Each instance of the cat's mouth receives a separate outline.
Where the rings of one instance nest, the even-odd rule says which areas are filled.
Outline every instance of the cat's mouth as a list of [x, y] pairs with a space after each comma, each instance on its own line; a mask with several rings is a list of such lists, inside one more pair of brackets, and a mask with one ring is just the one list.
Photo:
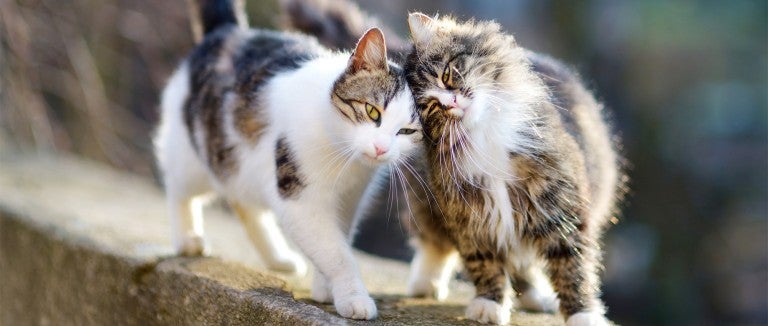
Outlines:
[[455, 93], [450, 93], [448, 94], [439, 94], [442, 95], [436, 98], [439, 102], [441, 107], [447, 114], [450, 117], [457, 120], [460, 120], [466, 115], [469, 108], [469, 99], [466, 98]]
[[387, 155], [383, 155], [375, 156], [368, 153], [364, 153], [361, 155], [363, 159], [361, 160], [368, 164], [373, 166], [378, 165], [384, 163], [388, 161], [387, 157], [389, 156]]
[[459, 120], [464, 117], [465, 111], [465, 110], [461, 108], [455, 107], [453, 108], [447, 108], [446, 113], [451, 117]]

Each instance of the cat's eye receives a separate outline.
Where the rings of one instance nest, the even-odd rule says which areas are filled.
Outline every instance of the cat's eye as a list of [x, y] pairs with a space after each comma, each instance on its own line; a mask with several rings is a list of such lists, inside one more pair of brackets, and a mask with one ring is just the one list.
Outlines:
[[409, 135], [414, 133], [418, 130], [414, 129], [406, 128], [401, 128], [397, 133], [397, 135]]
[[373, 121], [377, 123], [377, 127], [380, 123], [380, 111], [374, 106], [368, 103], [366, 103], [366, 110], [367, 114]]
[[441, 80], [443, 84], [444, 84], [446, 88], [452, 88], [453, 86], [453, 70], [451, 66], [450, 65], [446, 65], [442, 73]]

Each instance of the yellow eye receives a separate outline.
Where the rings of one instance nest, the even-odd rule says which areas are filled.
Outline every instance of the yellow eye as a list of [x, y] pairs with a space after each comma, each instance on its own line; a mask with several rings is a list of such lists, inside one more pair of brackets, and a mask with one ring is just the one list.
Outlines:
[[444, 69], [442, 74], [441, 79], [443, 83], [446, 87], [451, 87], [453, 82], [452, 75], [452, 70], [450, 66], [451, 65], [446, 65]]
[[378, 109], [372, 105], [368, 103], [366, 103], [366, 111], [368, 115], [373, 121], [377, 123], [377, 126], [380, 122], [380, 113]]

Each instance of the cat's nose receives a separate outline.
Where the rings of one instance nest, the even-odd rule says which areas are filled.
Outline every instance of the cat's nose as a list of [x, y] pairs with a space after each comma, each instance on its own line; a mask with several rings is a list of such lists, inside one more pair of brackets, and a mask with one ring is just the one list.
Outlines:
[[457, 100], [457, 95], [453, 94], [454, 95], [451, 95], [450, 99], [446, 105], [447, 109], [456, 108], [459, 106]]
[[376, 154], [377, 157], [382, 155], [386, 153], [388, 150], [389, 149], [385, 147], [387, 146], [383, 146], [378, 144], [374, 144], [374, 146]]

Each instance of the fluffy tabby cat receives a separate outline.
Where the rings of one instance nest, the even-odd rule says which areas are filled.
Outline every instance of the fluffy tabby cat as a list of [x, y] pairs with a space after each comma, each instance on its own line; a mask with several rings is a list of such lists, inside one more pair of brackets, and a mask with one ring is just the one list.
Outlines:
[[[422, 175], [430, 189], [414, 188], [410, 195], [411, 214], [405, 220], [414, 235], [415, 251], [408, 294], [445, 298], [457, 252], [476, 288], [476, 296], [467, 308], [467, 317], [477, 321], [503, 324], [509, 321], [512, 304], [509, 282], [520, 294], [519, 307], [541, 311], [560, 310], [569, 325], [606, 325], [603, 305], [599, 299], [600, 237], [615, 207], [621, 183], [618, 159], [608, 128], [602, 117], [602, 107], [584, 87], [576, 74], [555, 60], [523, 49], [494, 22], [458, 22], [450, 18], [434, 19], [415, 12], [408, 19], [413, 47], [407, 56], [404, 68], [418, 108], [425, 135], [424, 145], [426, 154]], [[302, 11], [287, 12], [294, 26], [313, 26], [305, 21], [321, 17], [335, 26], [360, 27], [359, 19], [309, 2]], [[342, 39], [326, 39], [330, 45], [339, 46]]]
[[167, 193], [175, 246], [181, 255], [201, 255], [204, 251], [201, 198], [210, 192], [224, 197], [244, 223], [250, 237], [270, 268], [301, 273], [305, 268], [300, 257], [289, 249], [275, 221], [316, 267], [312, 291], [313, 299], [324, 302], [332, 300], [338, 313], [346, 318], [371, 319], [376, 317], [376, 307], [361, 280], [349, 242], [355, 228], [355, 211], [371, 178], [383, 163], [394, 163], [416, 148], [421, 136], [410, 93], [401, 68], [387, 60], [383, 34], [377, 29], [370, 29], [362, 36], [353, 53], [332, 52], [319, 45], [315, 39], [297, 34], [245, 28], [231, 1], [200, 1], [205, 37], [171, 77], [162, 97], [162, 119], [156, 139], [156, 153]]

